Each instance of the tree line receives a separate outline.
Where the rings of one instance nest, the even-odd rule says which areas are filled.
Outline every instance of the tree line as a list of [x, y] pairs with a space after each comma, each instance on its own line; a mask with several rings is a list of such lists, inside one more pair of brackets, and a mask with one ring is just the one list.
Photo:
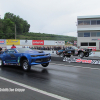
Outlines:
[[27, 24], [29, 23], [25, 20], [21, 18], [19, 17], [21, 16], [17, 16], [12, 13], [8, 12], [9, 13], [5, 13], [4, 18], [5, 19], [0, 19], [0, 38], [3, 39], [1, 38], [6, 39], [14, 39], [15, 35], [15, 24], [16, 26], [16, 32], [17, 34], [21, 34], [29, 31], [30, 25], [31, 24]]
[[77, 40], [77, 38], [75, 37], [67, 36], [59, 35], [51, 34], [41, 33], [29, 32], [30, 24], [27, 24], [29, 23], [25, 20], [21, 18], [19, 17], [21, 16], [17, 16], [12, 13], [8, 12], [7, 14], [6, 12], [3, 19], [0, 19], [0, 39], [15, 39], [15, 24], [16, 26], [16, 39], [22, 39], [26, 40], [24, 39], [33, 40], [57, 40], [70, 41], [72, 42]]

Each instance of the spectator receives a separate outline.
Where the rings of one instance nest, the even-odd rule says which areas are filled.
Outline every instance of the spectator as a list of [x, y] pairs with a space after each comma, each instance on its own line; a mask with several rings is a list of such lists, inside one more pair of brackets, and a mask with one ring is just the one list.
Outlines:
[[0, 55], [2, 51], [2, 50], [1, 46], [0, 49]]
[[13, 44], [11, 48], [12, 50], [12, 48], [16, 48], [17, 47]]

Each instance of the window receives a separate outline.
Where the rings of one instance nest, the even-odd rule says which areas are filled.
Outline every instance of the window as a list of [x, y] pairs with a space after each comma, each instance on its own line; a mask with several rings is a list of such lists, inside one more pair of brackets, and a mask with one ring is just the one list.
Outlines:
[[100, 32], [97, 32], [97, 37], [100, 37]]
[[89, 42], [89, 46], [96, 46], [96, 42]]
[[100, 20], [97, 20], [97, 25], [100, 25]]
[[78, 33], [78, 37], [83, 37], [83, 33]]
[[90, 25], [90, 21], [84, 21], [84, 25]]
[[83, 42], [82, 41], [81, 46], [88, 46], [88, 42]]
[[96, 25], [96, 20], [91, 20], [91, 25]]
[[78, 21], [78, 25], [84, 25], [83, 21]]
[[8, 54], [11, 53], [15, 53], [15, 50], [11, 49], [8, 50], [4, 52]]
[[91, 32], [91, 37], [96, 37], [96, 34], [98, 33], [94, 32]]
[[90, 37], [90, 33], [89, 32], [85, 32], [87, 33], [84, 33], [84, 37]]

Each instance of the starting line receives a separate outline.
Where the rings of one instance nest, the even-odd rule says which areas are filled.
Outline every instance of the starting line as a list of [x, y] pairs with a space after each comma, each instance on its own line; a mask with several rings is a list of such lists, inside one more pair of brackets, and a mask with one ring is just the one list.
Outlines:
[[77, 58], [70, 58], [64, 57], [63, 61], [70, 62], [68, 63], [72, 62], [81, 63], [94, 64], [100, 64], [100, 60], [90, 60]]

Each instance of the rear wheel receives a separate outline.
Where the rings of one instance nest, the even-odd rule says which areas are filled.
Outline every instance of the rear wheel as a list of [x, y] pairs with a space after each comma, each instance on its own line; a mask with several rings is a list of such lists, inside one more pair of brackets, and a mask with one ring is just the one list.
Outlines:
[[46, 67], [50, 64], [48, 63], [47, 63], [40, 64], [44, 67]]
[[80, 58], [83, 58], [84, 57], [84, 53], [82, 52], [80, 52], [79, 55]]
[[29, 71], [31, 67], [31, 65], [30, 67], [27, 60], [23, 60], [22, 63], [22, 67], [24, 71]]
[[87, 53], [86, 52], [85, 57], [89, 57], [89, 53]]

